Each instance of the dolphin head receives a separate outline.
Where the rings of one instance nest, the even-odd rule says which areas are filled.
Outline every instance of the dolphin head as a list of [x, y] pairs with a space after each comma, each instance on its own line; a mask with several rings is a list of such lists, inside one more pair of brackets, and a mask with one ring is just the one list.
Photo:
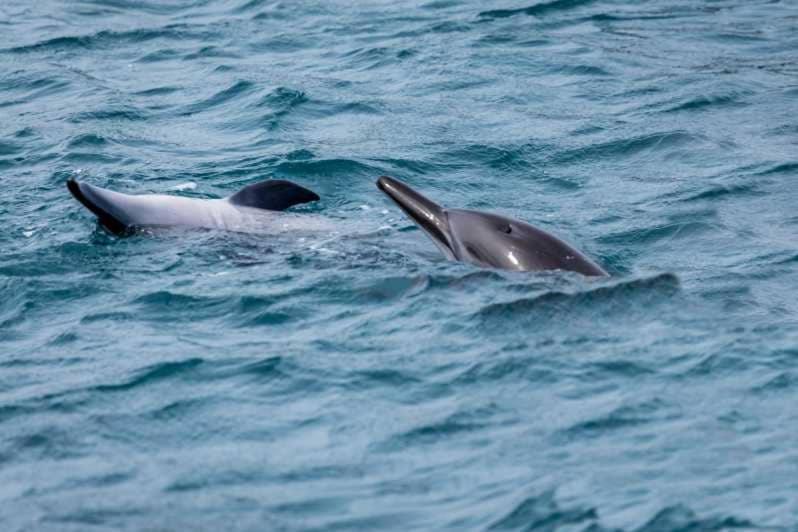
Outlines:
[[417, 192], [407, 185], [391, 177], [384, 176], [379, 178], [377, 186], [397, 204], [425, 232], [450, 260], [459, 260], [483, 267], [520, 271], [567, 270], [593, 276], [608, 275], [603, 269], [564, 241], [530, 224], [497, 214], [477, 211], [444, 208]]

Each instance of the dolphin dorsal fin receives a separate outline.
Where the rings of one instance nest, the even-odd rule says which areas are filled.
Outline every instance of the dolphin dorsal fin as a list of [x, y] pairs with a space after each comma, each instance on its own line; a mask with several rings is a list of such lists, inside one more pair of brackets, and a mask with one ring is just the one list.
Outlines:
[[247, 186], [227, 199], [234, 205], [236, 205], [275, 211], [281, 211], [296, 205], [319, 200], [319, 196], [315, 193], [294, 183], [283, 180], [268, 180]]

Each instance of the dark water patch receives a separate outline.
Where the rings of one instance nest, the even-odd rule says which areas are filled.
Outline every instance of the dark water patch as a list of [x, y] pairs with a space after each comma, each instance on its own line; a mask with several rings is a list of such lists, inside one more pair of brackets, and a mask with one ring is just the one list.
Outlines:
[[381, 115], [385, 113], [376, 105], [372, 103], [360, 102], [350, 102], [348, 103], [343, 103], [338, 105], [334, 108], [335, 114], [341, 113], [348, 114], [377, 115]]
[[751, 391], [756, 394], [766, 395], [771, 393], [776, 394], [776, 393], [780, 394], [792, 389], [798, 389], [798, 373], [786, 371], [788, 372], [780, 372], [774, 377], [769, 378], [763, 383], [753, 387]]
[[[447, 21], [434, 24], [430, 29], [431, 32], [436, 33], [443, 33], [466, 32], [472, 29], [471, 24], [454, 21]], [[403, 52], [409, 52], [407, 51], [402, 51], [397, 54], [397, 57], [401, 58], [408, 57], [416, 54], [412, 53], [403, 55]]]
[[78, 511], [70, 512], [55, 512], [44, 515], [40, 520], [45, 523], [56, 523], [61, 527], [77, 524], [83, 527], [105, 527], [112, 523], [122, 520], [129, 520], [137, 516], [146, 515], [146, 510], [137, 508], [125, 507], [127, 508], [85, 508]]
[[360, 48], [350, 51], [342, 56], [351, 64], [365, 70], [369, 70], [386, 66], [398, 61], [411, 57], [416, 54], [411, 50], [396, 50], [392, 48], [384, 47], [378, 47], [374, 48]]
[[108, 107], [92, 111], [83, 111], [70, 116], [69, 121], [76, 124], [95, 121], [109, 121], [132, 122], [145, 121], [149, 119], [149, 115], [142, 110], [129, 105], [113, 105]]
[[496, 531], [507, 530], [516, 530], [531, 531], [535, 530], [552, 531], [572, 528], [578, 526], [587, 531], [602, 530], [598, 524], [598, 514], [594, 508], [563, 508], [555, 501], [554, 491], [548, 491], [540, 495], [525, 498], [506, 514], [490, 525], [487, 529]]
[[379, 166], [382, 174], [397, 174], [401, 175], [414, 174], [419, 174], [421, 175], [461, 168], [466, 165], [462, 163], [456, 164], [448, 164], [444, 158], [441, 158], [441, 162], [433, 162], [421, 160], [400, 159], [390, 158], [381, 158], [370, 161]]
[[255, 85], [251, 81], [240, 80], [224, 90], [220, 91], [208, 98], [199, 102], [188, 105], [180, 114], [184, 116], [188, 116], [204, 112], [238, 99], [254, 91]]
[[753, 530], [770, 527], [761, 527], [750, 521], [731, 517], [715, 517], [701, 518], [691, 509], [683, 505], [676, 505], [667, 507], [658, 512], [652, 519], [637, 529], [637, 532], [656, 532], [677, 530], [682, 531], [721, 531], [738, 529]]
[[430, 9], [434, 10], [447, 9], [457, 7], [462, 4], [462, 0], [434, 0], [424, 4], [421, 7], [425, 9]]
[[292, 365], [280, 356], [271, 356], [237, 367], [237, 373], [241, 375], [246, 375], [255, 377], [259, 380], [269, 380], [282, 378], [287, 376], [286, 368]]
[[643, 425], [673, 421], [682, 417], [681, 409], [668, 404], [659, 399], [655, 399], [638, 404], [622, 406], [605, 415], [577, 423], [561, 432], [560, 436], [571, 441], [577, 441], [584, 438], [596, 438], [622, 430], [634, 428]]
[[62, 488], [103, 488], [121, 485], [134, 478], [136, 474], [132, 471], [126, 471], [122, 472], [114, 472], [86, 477], [74, 480], [67, 486], [62, 486]]
[[243, 2], [239, 5], [232, 9], [232, 13], [244, 13], [251, 10], [260, 8], [270, 3], [270, 0], [248, 0]]
[[744, 183], [742, 184], [728, 184], [730, 185], [719, 184], [708, 187], [705, 189], [687, 196], [681, 200], [687, 202], [705, 200], [733, 200], [739, 197], [748, 197], [761, 195], [763, 194], [755, 183]]
[[703, 138], [684, 131], [673, 131], [646, 135], [590, 145], [555, 154], [551, 158], [552, 162], [562, 164], [578, 163], [583, 164], [591, 161], [602, 160], [611, 160], [662, 151], [670, 151], [703, 142]]
[[61, 159], [62, 161], [77, 164], [83, 164], [98, 163], [104, 164], [123, 163], [123, 158], [116, 155], [91, 152], [71, 152], [64, 155]]
[[480, 12], [478, 16], [484, 19], [490, 19], [505, 18], [520, 15], [525, 15], [539, 17], [545, 16], [575, 9], [592, 4], [596, 0], [551, 0], [537, 3], [531, 6], [514, 9], [501, 9], [485, 11]]
[[427, 284], [427, 280], [426, 276], [389, 276], [376, 280], [370, 280], [369, 282], [355, 288], [352, 295], [355, 301], [380, 305], [384, 305], [394, 300], [418, 293], [426, 288]]
[[595, 22], [614, 22], [637, 21], [653, 21], [684, 17], [684, 13], [680, 13], [673, 9], [671, 12], [662, 14], [639, 12], [641, 13], [625, 13], [623, 14], [601, 13], [589, 16], [588, 19]]
[[28, 316], [39, 306], [25, 294], [10, 294], [6, 292], [3, 304], [0, 308], [0, 328], [5, 329], [9, 329], [23, 323]]
[[203, 474], [196, 474], [170, 483], [165, 489], [166, 493], [173, 492], [190, 492], [197, 491], [213, 487], [230, 487], [248, 485], [255, 485], [265, 482], [269, 479], [269, 475], [265, 472], [253, 471], [242, 471], [229, 470], [225, 471], [206, 472]]
[[174, 93], [180, 91], [181, 89], [180, 87], [170, 86], [163, 86], [139, 91], [132, 93], [136, 96], [148, 97], [165, 95]]
[[200, 358], [191, 358], [185, 360], [174, 362], [165, 362], [156, 364], [142, 370], [134, 377], [124, 382], [116, 384], [105, 384], [94, 386], [87, 391], [102, 393], [127, 391], [158, 383], [162, 381], [172, 381], [186, 377], [196, 373], [196, 369], [200, 367], [205, 361]]
[[[284, 87], [278, 87], [256, 101], [247, 106], [255, 112], [247, 112], [245, 116], [227, 124], [226, 128], [249, 132], [255, 130], [278, 130], [290, 119], [298, 120], [299, 116], [294, 116], [295, 111], [300, 108], [307, 108], [310, 101], [304, 92]], [[325, 114], [323, 109], [319, 109], [316, 101], [305, 114], [308, 117]], [[317, 109], [313, 109], [314, 105]]]
[[769, 175], [787, 174], [789, 175], [794, 174], [798, 174], [798, 162], [784, 162], [786, 163], [777, 164], [767, 169], [762, 171], [757, 174], [762, 176]]
[[16, 138], [24, 139], [38, 137], [38, 132], [34, 128], [30, 127], [25, 127], [15, 132], [13, 136]]
[[724, 44], [739, 45], [737, 44], [761, 43], [766, 42], [769, 40], [762, 32], [754, 31], [727, 31], [712, 33], [705, 37], [709, 40], [716, 41]]
[[562, 65], [556, 69], [556, 73], [571, 76], [586, 76], [592, 78], [598, 78], [612, 76], [612, 73], [605, 68], [593, 65], [577, 64], [579, 65]]
[[526, 346], [518, 346], [523, 349], [528, 349], [529, 354], [509, 357], [497, 357], [493, 359], [475, 362], [455, 377], [451, 383], [452, 385], [461, 386], [487, 385], [493, 382], [512, 382], [525, 381], [540, 384], [538, 385], [555, 383], [562, 378], [557, 369], [553, 367], [537, 364], [532, 353], [533, 348]]
[[136, 45], [155, 40], [172, 40], [181, 41], [208, 38], [209, 33], [194, 26], [183, 24], [174, 24], [155, 29], [139, 29], [119, 32], [115, 31], [103, 30], [93, 34], [74, 36], [64, 36], [47, 39], [33, 44], [14, 47], [0, 52], [19, 54], [38, 52], [50, 53], [77, 50], [87, 50], [104, 49], [134, 44]]
[[161, 49], [159, 50], [150, 52], [138, 59], [137, 62], [142, 63], [154, 63], [164, 61], [173, 60], [180, 57], [180, 51], [173, 49]]
[[597, 241], [602, 244], [653, 244], [662, 241], [668, 242], [675, 239], [680, 239], [691, 238], [702, 233], [717, 229], [715, 224], [701, 221], [672, 221], [667, 223], [640, 229], [634, 229], [617, 233], [610, 233], [606, 235], [598, 237]]
[[732, 373], [742, 373], [756, 362], [749, 358], [749, 354], [731, 351], [729, 352], [712, 353], [698, 356], [699, 360], [692, 364], [685, 370], [680, 372], [676, 375], [678, 379], [701, 378], [715, 378]]
[[246, 320], [240, 321], [240, 327], [247, 327], [270, 326], [276, 327], [290, 322], [295, 321], [302, 317], [295, 312], [285, 311], [264, 311]]
[[243, 383], [244, 386], [251, 386], [253, 390], [258, 390], [265, 393], [279, 404], [283, 403], [293, 397], [302, 397], [307, 394], [320, 393], [331, 388], [337, 384], [329, 372], [304, 365], [292, 356], [272, 355], [232, 366], [229, 370], [215, 372], [214, 376], [221, 378], [230, 378]]
[[2, 405], [0, 408], [0, 423], [3, 423], [13, 418], [21, 416], [27, 416], [35, 412], [36, 409], [28, 405]]
[[544, 292], [533, 296], [500, 303], [492, 303], [484, 306], [472, 315], [482, 325], [507, 323], [516, 328], [522, 325], [542, 324], [555, 317], [580, 312], [586, 312], [605, 317], [612, 313], [624, 313], [656, 303], [661, 303], [679, 292], [680, 286], [678, 278], [673, 274], [662, 274], [655, 277], [630, 280], [575, 292]]
[[490, 34], [484, 35], [480, 37], [476, 40], [477, 45], [483, 46], [487, 46], [498, 45], [500, 46], [515, 42], [518, 38], [517, 36], [511, 35], [504, 33], [497, 33], [495, 34]]
[[500, 272], [491, 270], [476, 270], [460, 275], [429, 275], [427, 282], [428, 288], [432, 290], [447, 290], [451, 289], [462, 290], [478, 289], [477, 288], [491, 282], [502, 282], [506, 281], [506, 277]]
[[170, 402], [166, 405], [146, 413], [144, 417], [151, 421], [162, 422], [180, 422], [201, 415], [203, 410], [215, 404], [215, 400], [205, 397], [197, 398], [181, 399]]
[[192, 61], [197, 59], [210, 58], [225, 58], [232, 59], [239, 58], [240, 55], [225, 49], [213, 46], [206, 46], [197, 51], [187, 54], [181, 58], [185, 61]]
[[467, 412], [463, 411], [455, 413], [438, 422], [427, 424], [393, 436], [379, 446], [379, 450], [383, 452], [395, 452], [408, 447], [432, 445], [462, 435], [467, 436], [473, 433], [501, 423], [495, 419], [500, 413], [496, 412], [494, 408], [486, 407]]
[[709, 108], [719, 108], [745, 105], [740, 100], [742, 96], [734, 94], [723, 94], [719, 95], [702, 95], [691, 98], [684, 102], [668, 108], [664, 109], [664, 112], [669, 112], [692, 111], [701, 110]]
[[140, 12], [155, 15], [171, 15], [186, 11], [207, 4], [208, 0], [178, 0], [170, 2], [164, 2], [148, 0], [84, 0], [84, 3], [91, 5], [96, 5], [122, 12]]
[[308, 102], [308, 98], [303, 91], [293, 89], [286, 87], [278, 87], [260, 99], [256, 105], [259, 108], [269, 108], [277, 111], [286, 112], [295, 107]]
[[594, 381], [618, 377], [627, 378], [641, 378], [653, 375], [657, 373], [642, 363], [631, 360], [609, 360], [589, 364], [582, 378], [587, 381]]
[[328, 177], [338, 179], [345, 179], [351, 180], [357, 177], [366, 177], [370, 178], [380, 175], [379, 169], [371, 165], [348, 159], [322, 159], [324, 160], [306, 161], [293, 161], [280, 163], [274, 169], [275, 175], [286, 178], [307, 176]]
[[284, 33], [256, 42], [250, 46], [253, 53], [275, 53], [288, 54], [300, 52], [305, 49], [313, 46], [306, 38], [293, 36], [289, 34]]
[[410, 386], [422, 384], [422, 381], [409, 373], [392, 369], [371, 369], [354, 372], [351, 378], [346, 379], [345, 386], [347, 389], [363, 391], [374, 390], [383, 390], [387, 387], [404, 390]]
[[68, 149], [89, 148], [95, 148], [105, 146], [108, 144], [108, 140], [103, 136], [91, 133], [86, 133], [73, 138], [68, 142], [67, 147]]
[[169, 318], [173, 320], [181, 320], [182, 315], [189, 319], [196, 319], [200, 315], [207, 317], [213, 317], [225, 314], [236, 297], [207, 296], [184, 294], [163, 290], [141, 296], [132, 301], [132, 305], [136, 306], [138, 315], [146, 315], [148, 320], [157, 321]]
[[136, 321], [137, 315], [134, 313], [118, 311], [111, 311], [109, 312], [94, 312], [86, 315], [81, 318], [80, 323], [87, 324], [104, 321], [119, 322], [131, 322]]
[[0, 141], [0, 156], [8, 156], [17, 154], [22, 151], [22, 147], [18, 145], [11, 142], [4, 141]]
[[3, 447], [7, 446], [14, 455], [17, 461], [34, 459], [45, 460], [73, 459], [85, 456], [88, 452], [88, 447], [78, 435], [66, 430], [54, 427], [50, 427], [30, 432], [24, 435], [12, 437], [9, 441], [3, 442]]
[[48, 346], [63, 346], [67, 345], [74, 344], [80, 340], [80, 338], [77, 333], [71, 332], [64, 332], [59, 334], [48, 342]]
[[446, 161], [468, 161], [497, 170], [512, 171], [519, 171], [530, 170], [535, 164], [526, 157], [526, 151], [525, 147], [509, 146], [505, 147], [475, 144], [442, 153], [439, 157]]
[[37, 100], [61, 94], [66, 94], [68, 88], [72, 85], [69, 80], [60, 79], [57, 77], [43, 78], [35, 77], [31, 80], [28, 76], [21, 79], [15, 79], [9, 83], [8, 90], [18, 94], [23, 93], [16, 99], [12, 99], [0, 100], [0, 108], [30, 104]]

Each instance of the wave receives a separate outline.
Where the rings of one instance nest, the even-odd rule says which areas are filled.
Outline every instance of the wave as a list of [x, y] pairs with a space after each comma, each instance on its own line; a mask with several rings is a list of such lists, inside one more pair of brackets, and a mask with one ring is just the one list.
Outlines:
[[542, 2], [526, 7], [514, 9], [501, 9], [484, 11], [479, 13], [480, 18], [488, 19], [505, 18], [520, 15], [525, 15], [541, 17], [560, 12], [568, 11], [593, 4], [596, 0], [553, 0], [546, 2]]
[[238, 99], [254, 91], [255, 85], [251, 81], [240, 80], [229, 87], [199, 102], [193, 103], [185, 107], [179, 114], [183, 116], [188, 116], [197, 114], [217, 107], [223, 105], [232, 100]]
[[150, 29], [146, 28], [124, 31], [103, 30], [96, 33], [76, 36], [64, 36], [51, 38], [31, 44], [0, 50], [0, 53], [23, 54], [38, 52], [45, 52], [50, 53], [58, 51], [79, 50], [93, 50], [110, 46], [136, 45], [155, 40], [172, 40], [182, 42], [189, 40], [200, 40], [209, 39], [213, 34], [202, 26], [183, 24], [173, 24], [158, 28]]
[[195, 372], [196, 368], [200, 367], [205, 361], [200, 358], [192, 358], [175, 362], [162, 362], [143, 369], [135, 376], [123, 382], [116, 384], [103, 384], [95, 386], [86, 391], [101, 393], [129, 391], [134, 388], [138, 388], [165, 380], [170, 380], [187, 376]]
[[[474, 313], [473, 317], [481, 321], [513, 320], [514, 327], [519, 325], [517, 318], [532, 319], [539, 314], [562, 314], [574, 310], [609, 306], [622, 311], [629, 308], [632, 302], [639, 304], [654, 301], [677, 294], [681, 288], [677, 275], [665, 273], [654, 277], [622, 281], [582, 291], [570, 292], [551, 291], [506, 302], [487, 304]], [[609, 310], [604, 308], [602, 312]]]
[[581, 164], [597, 160], [615, 160], [651, 152], [668, 151], [694, 145], [705, 140], [702, 136], [683, 131], [670, 131], [644, 135], [584, 146], [552, 155], [551, 162], [555, 164], [567, 164], [577, 162]]

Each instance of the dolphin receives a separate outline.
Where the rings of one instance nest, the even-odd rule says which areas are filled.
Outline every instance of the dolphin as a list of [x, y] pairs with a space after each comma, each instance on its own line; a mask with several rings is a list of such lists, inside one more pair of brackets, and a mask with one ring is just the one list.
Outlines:
[[432, 240], [448, 259], [461, 261], [484, 267], [519, 271], [567, 270], [590, 276], [609, 276], [604, 269], [568, 244], [556, 237], [527, 223], [496, 214], [476, 211], [444, 208], [395, 178], [383, 176], [377, 180], [377, 187], [396, 203]]
[[[66, 186], [73, 196], [98, 218], [100, 224], [116, 235], [125, 235], [140, 229], [152, 227], [184, 227], [214, 229], [242, 232], [269, 232], [275, 224], [275, 212], [284, 210], [296, 205], [319, 200], [319, 196], [310, 190], [288, 181], [278, 180], [269, 180], [253, 184], [226, 198], [216, 199], [202, 199], [160, 194], [146, 195], [128, 195], [69, 179]], [[279, 225], [286, 225], [286, 215], [281, 215]]]

